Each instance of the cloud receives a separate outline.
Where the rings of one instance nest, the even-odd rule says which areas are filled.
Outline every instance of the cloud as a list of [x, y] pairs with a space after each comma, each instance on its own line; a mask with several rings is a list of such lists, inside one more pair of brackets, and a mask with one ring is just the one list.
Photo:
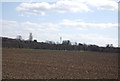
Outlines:
[[45, 15], [45, 13], [50, 12], [57, 12], [61, 13], [70, 12], [81, 12], [85, 11], [86, 12], [91, 11], [86, 4], [82, 3], [78, 3], [74, 1], [64, 0], [60, 0], [62, 1], [58, 1], [55, 3], [51, 4], [46, 2], [36, 3], [23, 3], [19, 5], [16, 9], [16, 10], [26, 13], [34, 14], [39, 15]]
[[[65, 39], [67, 39], [76, 42], [74, 41], [79, 42], [90, 44], [104, 45], [108, 43], [111, 44], [113, 44], [117, 46], [117, 38], [115, 38], [108, 36], [103, 35], [96, 32], [95, 34], [91, 33], [88, 33], [84, 34], [81, 32], [87, 32], [89, 31], [84, 31], [85, 29], [92, 28], [93, 32], [95, 28], [100, 29], [98, 30], [102, 29], [104, 30], [106, 29], [117, 28], [117, 24], [107, 23], [109, 24], [105, 23], [101, 23], [97, 24], [95, 23], [91, 23], [83, 22], [83, 21], [79, 19], [75, 20], [71, 21], [73, 20], [71, 20], [66, 19], [58, 23], [54, 24], [49, 22], [45, 23], [34, 23], [27, 21], [29, 22], [20, 22], [4, 20], [0, 20], [0, 25], [1, 23], [3, 27], [2, 30], [2, 36], [10, 37], [14, 38], [18, 35], [22, 35], [23, 39], [29, 38], [28, 37], [29, 33], [32, 32], [35, 39], [37, 39], [39, 41], [47, 41], [45, 40], [59, 41], [59, 37], [62, 36], [64, 40]], [[65, 28], [68, 28], [68, 31], [72, 30], [72, 32], [68, 33], [69, 32], [64, 32]], [[78, 29], [81, 28], [84, 30], [78, 30]], [[77, 30], [80, 33], [75, 33], [77, 32], [76, 30]]]
[[98, 9], [107, 10], [117, 10], [118, 8], [118, 3], [116, 1], [112, 0], [87, 0], [87, 4], [95, 7]]
[[40, 23], [33, 23], [28, 21], [26, 22], [9, 21], [7, 20], [0, 20], [0, 23], [4, 23], [2, 25], [4, 26], [3, 31], [5, 27], [5, 31], [7, 29], [8, 31], [13, 29], [17, 29], [15, 28], [19, 29], [23, 29], [27, 31], [28, 30], [36, 30], [36, 31], [38, 30], [46, 32], [47, 30], [47, 32], [50, 31], [48, 32], [52, 31], [56, 31], [57, 32], [61, 29], [67, 28], [71, 29], [71, 28], [75, 29], [79, 29], [80, 28], [84, 30], [87, 29], [91, 28], [89, 29], [96, 29], [94, 28], [99, 29], [103, 29], [101, 30], [108, 29], [112, 29], [110, 28], [114, 29], [113, 28], [117, 29], [118, 28], [118, 24], [114, 23], [116, 24], [110, 23], [90, 23], [83, 21], [80, 19], [73, 20], [65, 19], [61, 21], [55, 24], [55, 23], [48, 22], [46, 23], [47, 22], [42, 23], [44, 22]]
[[77, 19], [76, 20], [72, 20], [64, 19], [60, 24], [61, 26], [70, 27], [75, 27], [84, 29], [93, 28], [97, 28], [104, 29], [109, 28], [107, 29], [112, 28], [117, 28], [118, 26], [118, 24], [108, 23], [91, 23], [85, 22], [81, 20]]
[[117, 2], [116, 2], [113, 0], [75, 0], [77, 1], [71, 0], [57, 0], [56, 2], [50, 3], [46, 2], [32, 3], [21, 3], [16, 9], [16, 10], [26, 13], [38, 15], [42, 15], [42, 16], [46, 14], [48, 12], [56, 12], [60, 13], [71, 12], [75, 12], [73, 13], [78, 12], [87, 12], [92, 11], [90, 8], [90, 6], [95, 7], [98, 9], [107, 10], [117, 10], [118, 6]]
[[114, 46], [118, 46], [118, 39], [116, 38], [112, 38], [107, 36], [103, 36], [98, 34], [68, 34], [70, 35], [66, 34], [61, 34], [63, 38], [63, 41], [65, 39], [66, 40], [70, 40], [76, 42], [84, 43], [89, 44], [93, 44], [101, 46], [105, 46], [107, 44], [113, 44]]
[[54, 34], [59, 31], [58, 28], [59, 28], [56, 24], [48, 23], [32, 23], [28, 21], [29, 22], [22, 22], [10, 21], [6, 20], [2, 20], [1, 19], [0, 24], [2, 24], [3, 28], [2, 29], [2, 35], [5, 36], [16, 38], [15, 37], [20, 34], [24, 37], [22, 38], [27, 38], [27, 35], [25, 35], [31, 32], [35, 33], [37, 34], [35, 35], [40, 34], [40, 35], [46, 33], [50, 34]]

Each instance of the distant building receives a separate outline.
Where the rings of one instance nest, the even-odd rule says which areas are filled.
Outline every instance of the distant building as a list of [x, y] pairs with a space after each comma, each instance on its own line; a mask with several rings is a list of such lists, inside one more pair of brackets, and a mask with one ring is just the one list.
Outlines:
[[21, 40], [22, 40], [22, 36], [20, 35], [18, 35], [16, 39]]
[[60, 37], [60, 44], [62, 44], [62, 37]]
[[32, 33], [30, 33], [29, 36], [29, 41], [32, 41], [33, 39]]

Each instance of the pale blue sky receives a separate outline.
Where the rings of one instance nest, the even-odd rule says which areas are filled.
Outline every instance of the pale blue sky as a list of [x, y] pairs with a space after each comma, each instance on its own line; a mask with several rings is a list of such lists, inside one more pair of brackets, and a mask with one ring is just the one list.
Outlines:
[[[2, 36], [14, 38], [16, 38], [17, 35], [21, 35], [24, 40], [28, 39], [29, 33], [32, 32], [33, 34], [34, 39], [36, 39], [39, 41], [44, 41], [49, 40], [57, 42], [59, 42], [59, 40], [60, 36], [61, 36], [63, 40], [71, 40], [71, 42], [85, 43], [90, 44], [94, 44], [102, 46], [104, 46], [107, 44], [112, 44], [115, 46], [117, 46], [118, 40], [118, 29], [117, 25], [118, 21], [118, 17], [117, 4], [118, 0], [100, 0], [100, 2], [95, 0], [91, 0], [92, 1], [96, 1], [93, 3], [89, 2], [90, 0], [87, 2], [87, 0], [77, 0], [78, 2], [73, 1], [75, 0], [70, 0], [58, 1], [60, 0], [57, 1], [52, 3], [46, 2], [36, 2], [32, 3], [14, 2], [2, 2], [2, 6], [1, 5], [0, 8], [2, 7], [2, 11], [1, 13], [0, 11], [0, 15], [2, 14], [2, 18], [0, 17], [0, 23], [3, 23], [2, 32]], [[83, 6], [78, 6], [81, 5]]]

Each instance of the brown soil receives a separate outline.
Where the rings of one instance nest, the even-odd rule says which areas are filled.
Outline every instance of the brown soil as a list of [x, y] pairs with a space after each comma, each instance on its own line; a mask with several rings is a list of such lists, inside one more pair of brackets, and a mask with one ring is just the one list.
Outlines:
[[3, 73], [2, 74], [3, 79], [57, 79], [97, 79], [116, 79], [118, 75], [117, 60], [117, 54], [109, 53], [102, 53], [90, 52], [72, 51], [68, 51], [44, 50], [26, 49], [5, 49], [4, 47], [2, 57], [2, 69]]

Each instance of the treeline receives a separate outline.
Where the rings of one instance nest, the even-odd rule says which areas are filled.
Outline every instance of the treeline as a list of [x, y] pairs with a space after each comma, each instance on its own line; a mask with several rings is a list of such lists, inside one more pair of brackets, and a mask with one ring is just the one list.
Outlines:
[[59, 44], [57, 44], [51, 41], [41, 42], [37, 42], [37, 40], [31, 41], [24, 40], [14, 39], [2, 37], [2, 47], [5, 48], [26, 48], [39, 49], [43, 49], [58, 50], [77, 50], [88, 51], [103, 52], [104, 52], [119, 53], [120, 49], [120, 48], [116, 47], [112, 47], [114, 46], [108, 44], [106, 47], [100, 47], [96, 45], [90, 45], [84, 44], [78, 43], [80, 44], [75, 43], [73, 46], [69, 40], [66, 40], [62, 41], [62, 44], [57, 43]]

